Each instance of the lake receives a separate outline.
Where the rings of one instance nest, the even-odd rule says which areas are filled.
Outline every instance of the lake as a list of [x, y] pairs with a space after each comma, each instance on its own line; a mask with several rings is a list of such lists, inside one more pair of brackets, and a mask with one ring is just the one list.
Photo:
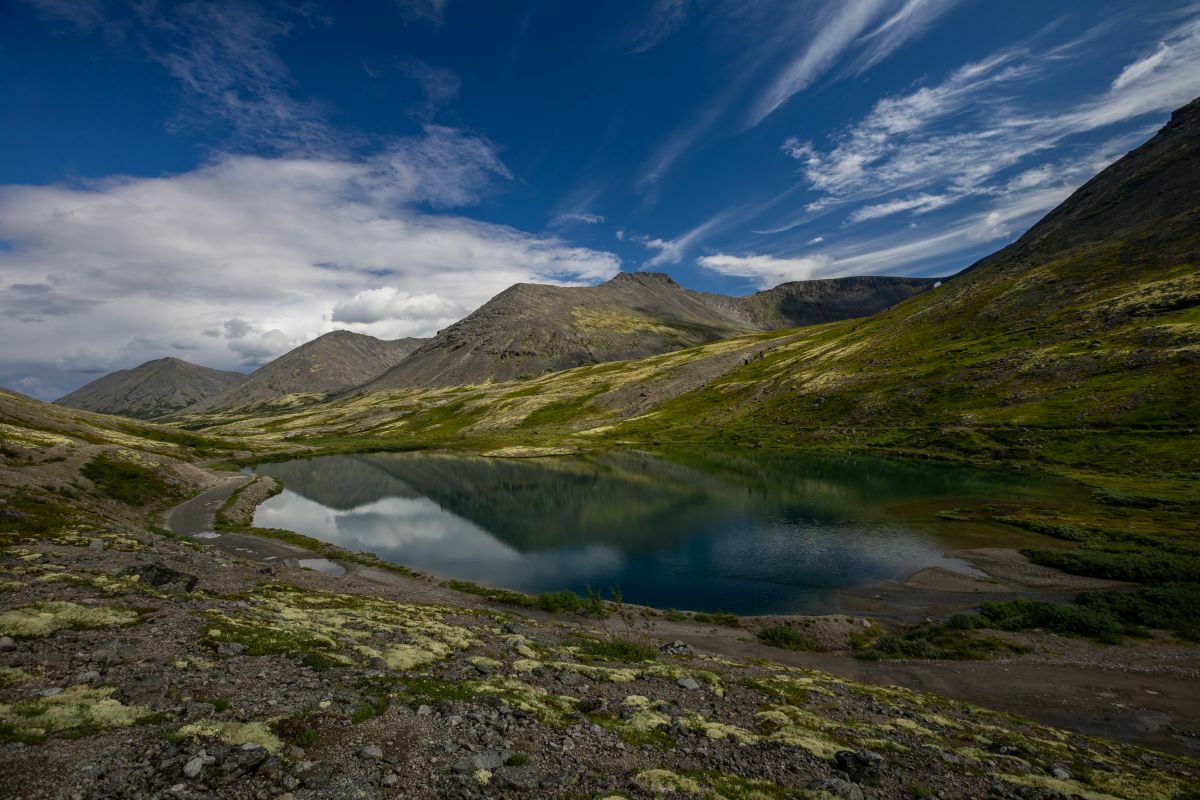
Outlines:
[[989, 502], [1022, 503], [1053, 490], [1037, 477], [995, 473], [954, 465], [866, 458], [652, 456], [640, 453], [617, 453], [585, 458], [500, 459], [436, 453], [343, 455], [260, 465], [254, 471], [281, 479], [286, 489], [257, 508], [254, 521], [257, 526], [288, 529], [433, 574], [532, 593], [568, 589], [584, 594], [589, 586], [605, 594], [617, 586], [627, 602], [666, 608], [744, 613], [817, 613], [832, 609], [835, 590], [901, 579], [929, 565], [970, 572], [969, 566], [944, 554], [954, 547], [1028, 540], [1028, 534], [994, 525], [940, 520], [937, 511]]

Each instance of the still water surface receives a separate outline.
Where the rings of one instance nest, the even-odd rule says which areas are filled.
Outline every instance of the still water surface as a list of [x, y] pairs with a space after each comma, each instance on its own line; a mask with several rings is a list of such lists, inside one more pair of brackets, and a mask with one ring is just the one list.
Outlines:
[[937, 520], [936, 511], [979, 500], [1018, 501], [1044, 491], [1028, 477], [996, 474], [958, 466], [859, 458], [663, 459], [633, 452], [588, 458], [500, 459], [439, 454], [369, 454], [336, 456], [261, 465], [255, 471], [281, 479], [286, 490], [258, 507], [255, 525], [288, 529], [440, 576], [531, 592], [620, 588], [625, 601], [665, 608], [732, 611], [744, 614], [817, 612], [833, 609], [833, 590], [901, 579], [929, 565], [968, 571], [965, 564], [944, 555], [965, 524]]

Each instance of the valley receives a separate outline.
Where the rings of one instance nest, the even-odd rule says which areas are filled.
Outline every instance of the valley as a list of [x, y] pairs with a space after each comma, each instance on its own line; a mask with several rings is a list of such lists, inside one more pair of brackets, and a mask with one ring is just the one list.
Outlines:
[[664, 795], [736, 798], [1194, 798], [1200, 781], [1200, 493], [1200, 269], [1200, 101], [1192, 101], [1149, 141], [1096, 176], [1013, 244], [948, 279], [853, 278], [789, 283], [742, 298], [688, 291], [660, 273], [627, 273], [592, 288], [518, 284], [427, 341], [331, 332], [239, 378], [194, 365], [153, 363], [105, 377], [54, 405], [0, 390], [0, 762], [11, 797], [648, 797]]

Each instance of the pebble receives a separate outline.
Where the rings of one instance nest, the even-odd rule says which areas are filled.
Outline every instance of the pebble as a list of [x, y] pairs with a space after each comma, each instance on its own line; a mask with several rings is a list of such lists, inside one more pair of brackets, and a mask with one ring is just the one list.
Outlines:
[[358, 752], [358, 756], [365, 760], [383, 760], [383, 751], [379, 746], [373, 745], [369, 745], [361, 748]]
[[9, 652], [16, 649], [16, 642], [11, 636], [0, 636], [0, 652]]
[[677, 685], [687, 690], [697, 690], [701, 688], [701, 684], [693, 678], [689, 676], [678, 679]]

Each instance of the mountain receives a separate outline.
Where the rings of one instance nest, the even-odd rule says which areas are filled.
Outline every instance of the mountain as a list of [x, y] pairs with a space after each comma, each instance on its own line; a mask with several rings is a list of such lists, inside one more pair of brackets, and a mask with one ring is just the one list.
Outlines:
[[534, 284], [515, 284], [462, 320], [440, 332], [433, 340], [364, 388], [371, 391], [418, 387], [457, 386], [526, 378], [582, 365], [650, 356], [744, 333], [811, 324], [872, 314], [932, 287], [936, 279], [877, 277], [859, 277], [787, 283], [747, 297], [733, 297], [687, 290], [662, 273], [622, 273], [604, 284], [592, 287], [562, 287]]
[[203, 411], [272, 403], [297, 395], [327, 394], [357, 386], [378, 377], [427, 341], [419, 338], [406, 338], [388, 341], [344, 330], [338, 330], [321, 336], [294, 349], [252, 372], [244, 382], [219, 395], [211, 397], [193, 407], [188, 411]]
[[244, 374], [207, 368], [174, 358], [169, 357], [145, 362], [137, 367], [108, 374], [55, 401], [58, 405], [97, 412], [143, 419], [152, 419], [170, 414], [239, 386], [248, 378]]
[[[1179, 110], [1156, 137], [1101, 172], [1012, 244], [936, 287], [869, 318], [729, 338], [639, 360], [584, 366], [519, 382], [474, 385], [458, 391], [408, 389], [402, 402], [339, 398], [294, 420], [245, 420], [211, 429], [224, 435], [264, 435], [281, 428], [308, 434], [354, 430], [356, 443], [535, 452], [655, 445], [714, 449], [769, 446], [861, 449], [1011, 464], [1035, 464], [1118, 491], [1194, 496], [1200, 460], [1200, 392], [1195, 391], [1200, 348], [1200, 101]], [[382, 387], [446, 350], [449, 331], [371, 386]], [[618, 278], [633, 290], [659, 281], [658, 294], [696, 300], [659, 277]], [[515, 287], [516, 295], [588, 297], [587, 291]], [[728, 328], [766, 324], [748, 315], [728, 320]], [[470, 366], [471, 343], [464, 340], [462, 362]], [[609, 293], [616, 281], [591, 291]], [[495, 314], [498, 302], [479, 311]]]
[[870, 319], [832, 327], [785, 344], [703, 386], [659, 405], [654, 415], [621, 429], [621, 436], [695, 439], [698, 434], [816, 442], [835, 435], [845, 444], [953, 456], [1051, 464], [1073, 475], [1097, 473], [1154, 475], [1158, 485], [1188, 485], [1200, 471], [1196, 424], [1200, 417], [1200, 394], [1196, 390], [1200, 353], [1200, 99], [1175, 112], [1156, 136], [1091, 179], [1014, 243], [975, 264], [939, 288]]

